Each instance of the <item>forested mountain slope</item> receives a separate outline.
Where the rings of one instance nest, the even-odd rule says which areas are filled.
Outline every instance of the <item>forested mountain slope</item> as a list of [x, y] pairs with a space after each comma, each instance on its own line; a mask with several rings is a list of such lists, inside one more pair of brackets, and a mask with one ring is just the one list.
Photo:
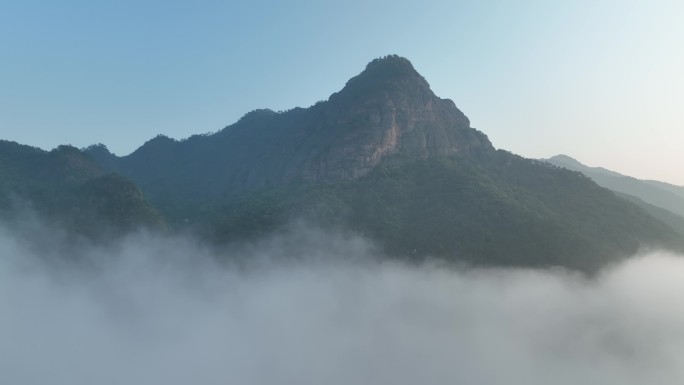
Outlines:
[[14, 216], [27, 214], [27, 210], [35, 213], [63, 230], [93, 237], [109, 236], [133, 230], [142, 226], [157, 229], [165, 227], [163, 220], [144, 198], [140, 190], [128, 179], [120, 175], [105, 172], [88, 155], [73, 147], [61, 146], [49, 152], [36, 148], [7, 141], [0, 141], [0, 215], [7, 220]]

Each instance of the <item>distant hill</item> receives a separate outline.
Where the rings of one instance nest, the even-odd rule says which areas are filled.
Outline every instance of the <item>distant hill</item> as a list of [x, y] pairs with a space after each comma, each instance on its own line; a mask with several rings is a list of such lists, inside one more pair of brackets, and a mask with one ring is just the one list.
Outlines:
[[61, 146], [49, 152], [36, 148], [0, 140], [0, 217], [7, 219], [17, 215], [24, 215], [27, 209], [35, 211], [45, 219], [64, 230], [94, 238], [106, 237], [127, 232], [142, 226], [154, 229], [164, 228], [164, 223], [160, 215], [149, 205], [138, 188], [128, 179], [120, 175], [108, 173], [95, 163], [92, 158], [78, 149], [70, 146]]
[[599, 167], [589, 167], [566, 155], [558, 155], [545, 160], [546, 162], [575, 171], [580, 172], [589, 177], [598, 184], [611, 190], [636, 197], [647, 203], [667, 210], [684, 218], [684, 187], [678, 186], [656, 181], [642, 180], [627, 176]]
[[116, 157], [100, 144], [85, 150], [103, 168], [131, 178], [175, 229], [190, 228], [219, 243], [244, 241], [268, 234], [291, 221], [303, 218], [323, 226], [351, 229], [375, 240], [390, 254], [415, 261], [431, 257], [482, 264], [510, 266], [561, 266], [590, 271], [649, 246], [684, 249], [681, 236], [660, 217], [603, 188], [581, 174], [495, 149], [483, 133], [471, 127], [468, 119], [450, 100], [437, 97], [407, 59], [393, 55], [372, 61], [340, 91], [310, 107], [281, 112], [257, 110], [215, 134], [195, 136], [178, 141], [159, 135], [128, 156]]
[[633, 203], [641, 208], [652, 216], [667, 224], [679, 234], [684, 240], [684, 217], [678, 215], [661, 207], [650, 204], [637, 197], [631, 195], [617, 192], [617, 195]]

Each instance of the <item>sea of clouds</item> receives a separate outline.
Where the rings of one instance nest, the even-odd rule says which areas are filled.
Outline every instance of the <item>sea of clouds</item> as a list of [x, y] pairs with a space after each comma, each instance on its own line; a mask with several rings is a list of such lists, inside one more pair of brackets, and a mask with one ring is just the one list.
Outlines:
[[358, 237], [296, 226], [274, 237], [218, 254], [190, 237], [164, 237], [140, 233], [106, 245], [73, 244], [57, 232], [38, 225], [0, 225], [0, 383], [24, 385], [137, 384], [506, 384], [510, 385], [563, 384], [684, 384], [684, 258], [658, 251], [640, 255], [591, 277], [560, 270], [482, 269], [449, 266], [435, 262], [413, 265], [381, 259], [371, 243]]

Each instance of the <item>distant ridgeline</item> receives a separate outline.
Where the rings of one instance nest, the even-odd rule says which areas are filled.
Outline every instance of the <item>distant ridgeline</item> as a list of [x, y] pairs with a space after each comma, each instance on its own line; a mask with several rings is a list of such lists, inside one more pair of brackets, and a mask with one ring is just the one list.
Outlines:
[[[16, 191], [36, 202], [54, 217], [69, 216], [70, 209], [52, 210], [63, 199], [94, 201], [94, 196], [102, 197], [91, 213], [124, 227], [140, 223], [159, 223], [158, 210], [170, 231], [189, 230], [220, 244], [247, 241], [265, 236], [295, 220], [304, 219], [320, 226], [355, 231], [377, 242], [390, 256], [415, 261], [431, 258], [499, 266], [562, 266], [589, 272], [647, 247], [684, 248], [680, 235], [668, 224], [627, 199], [601, 187], [582, 174], [494, 149], [486, 135], [470, 126], [470, 122], [451, 100], [438, 98], [407, 59], [392, 55], [370, 62], [362, 73], [348, 81], [342, 90], [309, 108], [298, 108], [278, 113], [268, 110], [253, 110], [235, 123], [214, 134], [194, 136], [180, 142], [161, 135], [149, 141], [130, 155], [118, 158], [101, 145], [90, 146], [81, 153], [72, 148], [63, 148], [47, 153], [21, 146], [22, 150], [49, 160], [41, 168], [66, 156], [65, 152], [94, 170], [88, 177], [69, 181], [70, 175], [51, 183], [33, 170], [28, 182], [14, 183], [12, 177], [2, 174], [4, 191]], [[26, 161], [1, 154], [0, 166], [22, 175], [35, 166], [22, 166]], [[106, 196], [117, 188], [98, 182], [102, 178], [119, 178], [117, 183], [128, 185], [130, 194], [113, 194], [122, 199]], [[46, 191], [75, 191], [88, 190], [90, 194], [47, 198]], [[126, 177], [139, 186], [150, 205]], [[67, 220], [85, 224], [91, 219]], [[122, 210], [108, 210], [114, 204]]]
[[655, 217], [668, 224], [684, 236], [684, 187], [651, 180], [641, 180], [598, 167], [589, 167], [566, 155], [558, 155], [544, 161], [557, 166], [580, 172], [589, 177], [599, 185], [614, 191], [619, 195], [641, 207]]

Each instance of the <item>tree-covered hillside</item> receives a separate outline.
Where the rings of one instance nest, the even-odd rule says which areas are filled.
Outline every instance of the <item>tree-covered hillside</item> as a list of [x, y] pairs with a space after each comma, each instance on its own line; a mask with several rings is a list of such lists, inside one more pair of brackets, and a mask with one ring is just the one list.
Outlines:
[[488, 265], [521, 266], [561, 266], [589, 271], [632, 254], [644, 247], [659, 245], [675, 248], [683, 247], [678, 235], [668, 226], [580, 174], [522, 158], [503, 150], [475, 159], [458, 157], [401, 162], [389, 161], [377, 167], [369, 174], [356, 180], [319, 183], [300, 181], [199, 209], [167, 208], [177, 223], [199, 223], [216, 240], [222, 242], [238, 241], [264, 235], [294, 220], [305, 219], [322, 226], [351, 229], [379, 242], [390, 255], [416, 260], [430, 257]]
[[161, 230], [165, 226], [161, 216], [147, 203], [138, 187], [125, 177], [119, 175], [106, 173], [86, 154], [72, 146], [61, 146], [49, 152], [36, 148], [6, 141], [0, 141], [0, 215], [6, 219], [19, 215], [25, 215], [28, 211], [35, 212], [43, 219], [63, 230], [88, 237], [100, 237], [124, 233], [142, 226]]

